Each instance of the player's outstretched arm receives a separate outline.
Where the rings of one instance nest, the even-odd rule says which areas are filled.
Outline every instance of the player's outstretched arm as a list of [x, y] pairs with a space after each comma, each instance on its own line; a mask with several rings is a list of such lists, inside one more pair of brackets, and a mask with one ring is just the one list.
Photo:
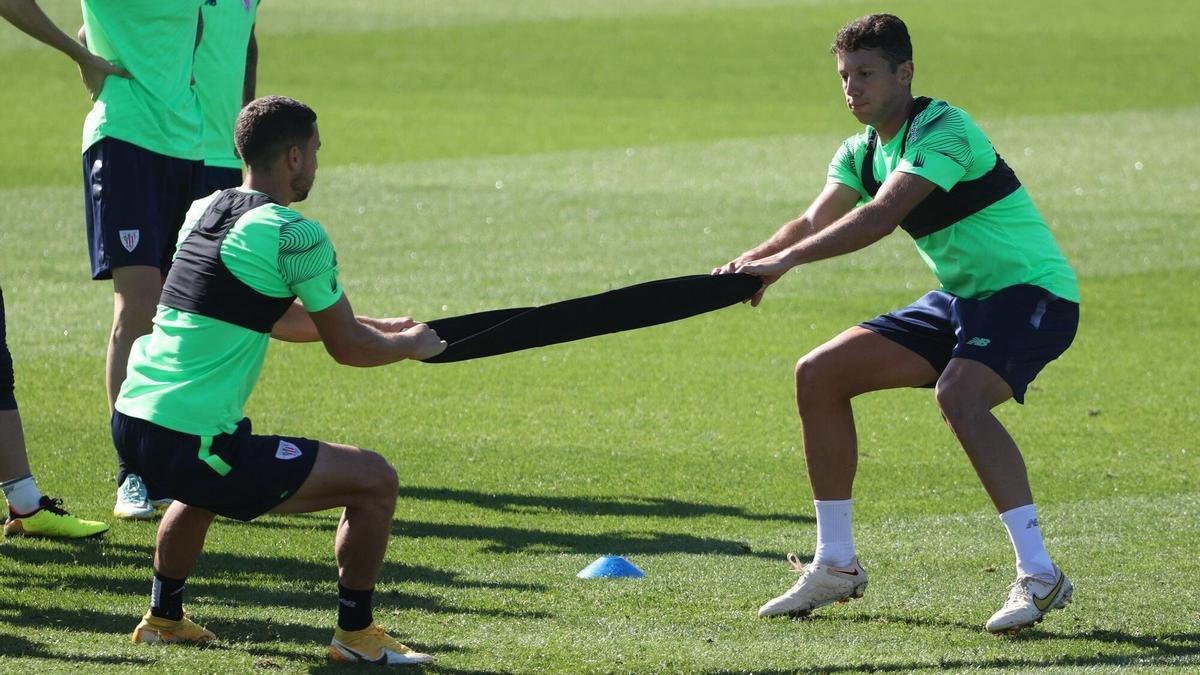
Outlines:
[[[802, 241], [825, 228], [853, 209], [859, 198], [857, 191], [839, 183], [829, 183], [803, 214], [785, 224], [772, 236], [758, 246], [747, 251], [724, 265], [713, 270], [713, 274], [733, 273], [746, 264], [775, 254]], [[765, 284], [749, 301], [752, 306], [758, 306], [768, 286], [780, 277], [761, 274]]]
[[127, 71], [92, 53], [82, 44], [72, 39], [51, 20], [34, 0], [0, 0], [0, 14], [21, 31], [69, 56], [78, 65], [82, 79], [93, 101], [98, 96], [108, 74], [128, 78], [132, 77]]
[[360, 319], [354, 315], [345, 293], [332, 307], [309, 315], [328, 353], [340, 364], [359, 367], [369, 367], [383, 365], [406, 359], [423, 360], [441, 353], [447, 344], [427, 325], [407, 319]]
[[741, 265], [735, 271], [776, 279], [798, 265], [846, 254], [869, 246], [896, 229], [902, 219], [935, 189], [937, 185], [926, 179], [912, 174], [895, 172], [884, 183], [873, 201], [853, 210], [828, 227], [796, 244], [769, 256]]

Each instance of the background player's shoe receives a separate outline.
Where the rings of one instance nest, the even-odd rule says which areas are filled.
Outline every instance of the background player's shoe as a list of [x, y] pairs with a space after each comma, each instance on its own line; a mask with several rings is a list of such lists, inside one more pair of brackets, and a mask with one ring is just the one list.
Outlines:
[[843, 569], [819, 564], [802, 565], [795, 554], [788, 553], [788, 558], [794, 570], [802, 573], [801, 577], [787, 592], [763, 605], [757, 612], [760, 617], [783, 615], [806, 616], [817, 608], [836, 602], [846, 602], [852, 598], [862, 598], [868, 581], [866, 572], [855, 558], [850, 568]]
[[428, 663], [434, 660], [433, 656], [415, 651], [392, 638], [377, 624], [373, 624], [367, 628], [357, 631], [347, 631], [337, 628], [328, 651], [329, 660], [341, 662], [353, 662], [360, 661], [380, 665], [412, 665]]
[[176, 643], [181, 642], [202, 643], [211, 641], [216, 639], [216, 635], [190, 620], [185, 614], [182, 619], [176, 621], [153, 616], [148, 610], [132, 634], [131, 639], [134, 644]]
[[109, 530], [108, 524], [102, 522], [85, 520], [71, 515], [61, 508], [62, 500], [48, 497], [43, 495], [39, 502], [39, 508], [31, 514], [19, 515], [10, 511], [4, 525], [5, 536], [21, 535], [60, 538], [84, 538], [100, 535]]
[[1009, 595], [1002, 608], [993, 615], [986, 624], [986, 630], [996, 634], [1005, 634], [1014, 635], [1022, 629], [1029, 627], [1041, 621], [1050, 610], [1063, 608], [1071, 602], [1073, 591], [1072, 583], [1061, 570], [1055, 567], [1056, 576], [1049, 580], [1028, 576], [1020, 576], [1010, 587]]
[[117, 491], [113, 515], [118, 518], [125, 519], [150, 519], [154, 517], [154, 508], [149, 499], [147, 488], [138, 475], [130, 473], [126, 475], [125, 479]]

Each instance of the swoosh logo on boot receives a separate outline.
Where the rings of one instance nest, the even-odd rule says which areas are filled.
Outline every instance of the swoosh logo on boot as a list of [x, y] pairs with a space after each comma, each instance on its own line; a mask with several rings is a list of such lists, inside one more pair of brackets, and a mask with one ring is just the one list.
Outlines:
[[1033, 601], [1038, 610], [1042, 612], [1046, 612], [1060, 591], [1064, 581], [1065, 575], [1060, 571], [1058, 579], [1055, 585], [1044, 597], [1040, 598], [1033, 594]]

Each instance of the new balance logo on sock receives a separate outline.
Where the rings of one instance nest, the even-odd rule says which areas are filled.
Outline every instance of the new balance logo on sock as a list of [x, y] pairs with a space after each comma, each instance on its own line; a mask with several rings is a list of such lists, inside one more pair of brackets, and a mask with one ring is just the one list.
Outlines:
[[1032, 528], [1039, 527], [1039, 522], [1037, 518], [1033, 518], [1027, 522], [1026, 529], [1030, 529]]
[[990, 343], [990, 339], [981, 337], [973, 337], [965, 343], [968, 345], [980, 347], [987, 347]]

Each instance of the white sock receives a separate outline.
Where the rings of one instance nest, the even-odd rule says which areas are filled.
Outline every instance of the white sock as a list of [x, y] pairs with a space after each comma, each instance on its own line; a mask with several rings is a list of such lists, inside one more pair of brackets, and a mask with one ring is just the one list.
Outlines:
[[42, 495], [38, 489], [32, 474], [0, 483], [0, 489], [2, 489], [11, 511], [17, 514], [26, 515], [37, 511], [40, 506], [40, 500]]
[[1000, 517], [1007, 531], [1015, 552], [1017, 572], [1018, 576], [1030, 576], [1049, 579], [1055, 577], [1055, 570], [1045, 547], [1035, 505], [1029, 504], [1001, 513]]
[[813, 563], [844, 568], [850, 567], [856, 555], [852, 532], [852, 499], [844, 500], [814, 500], [817, 519], [817, 544]]

